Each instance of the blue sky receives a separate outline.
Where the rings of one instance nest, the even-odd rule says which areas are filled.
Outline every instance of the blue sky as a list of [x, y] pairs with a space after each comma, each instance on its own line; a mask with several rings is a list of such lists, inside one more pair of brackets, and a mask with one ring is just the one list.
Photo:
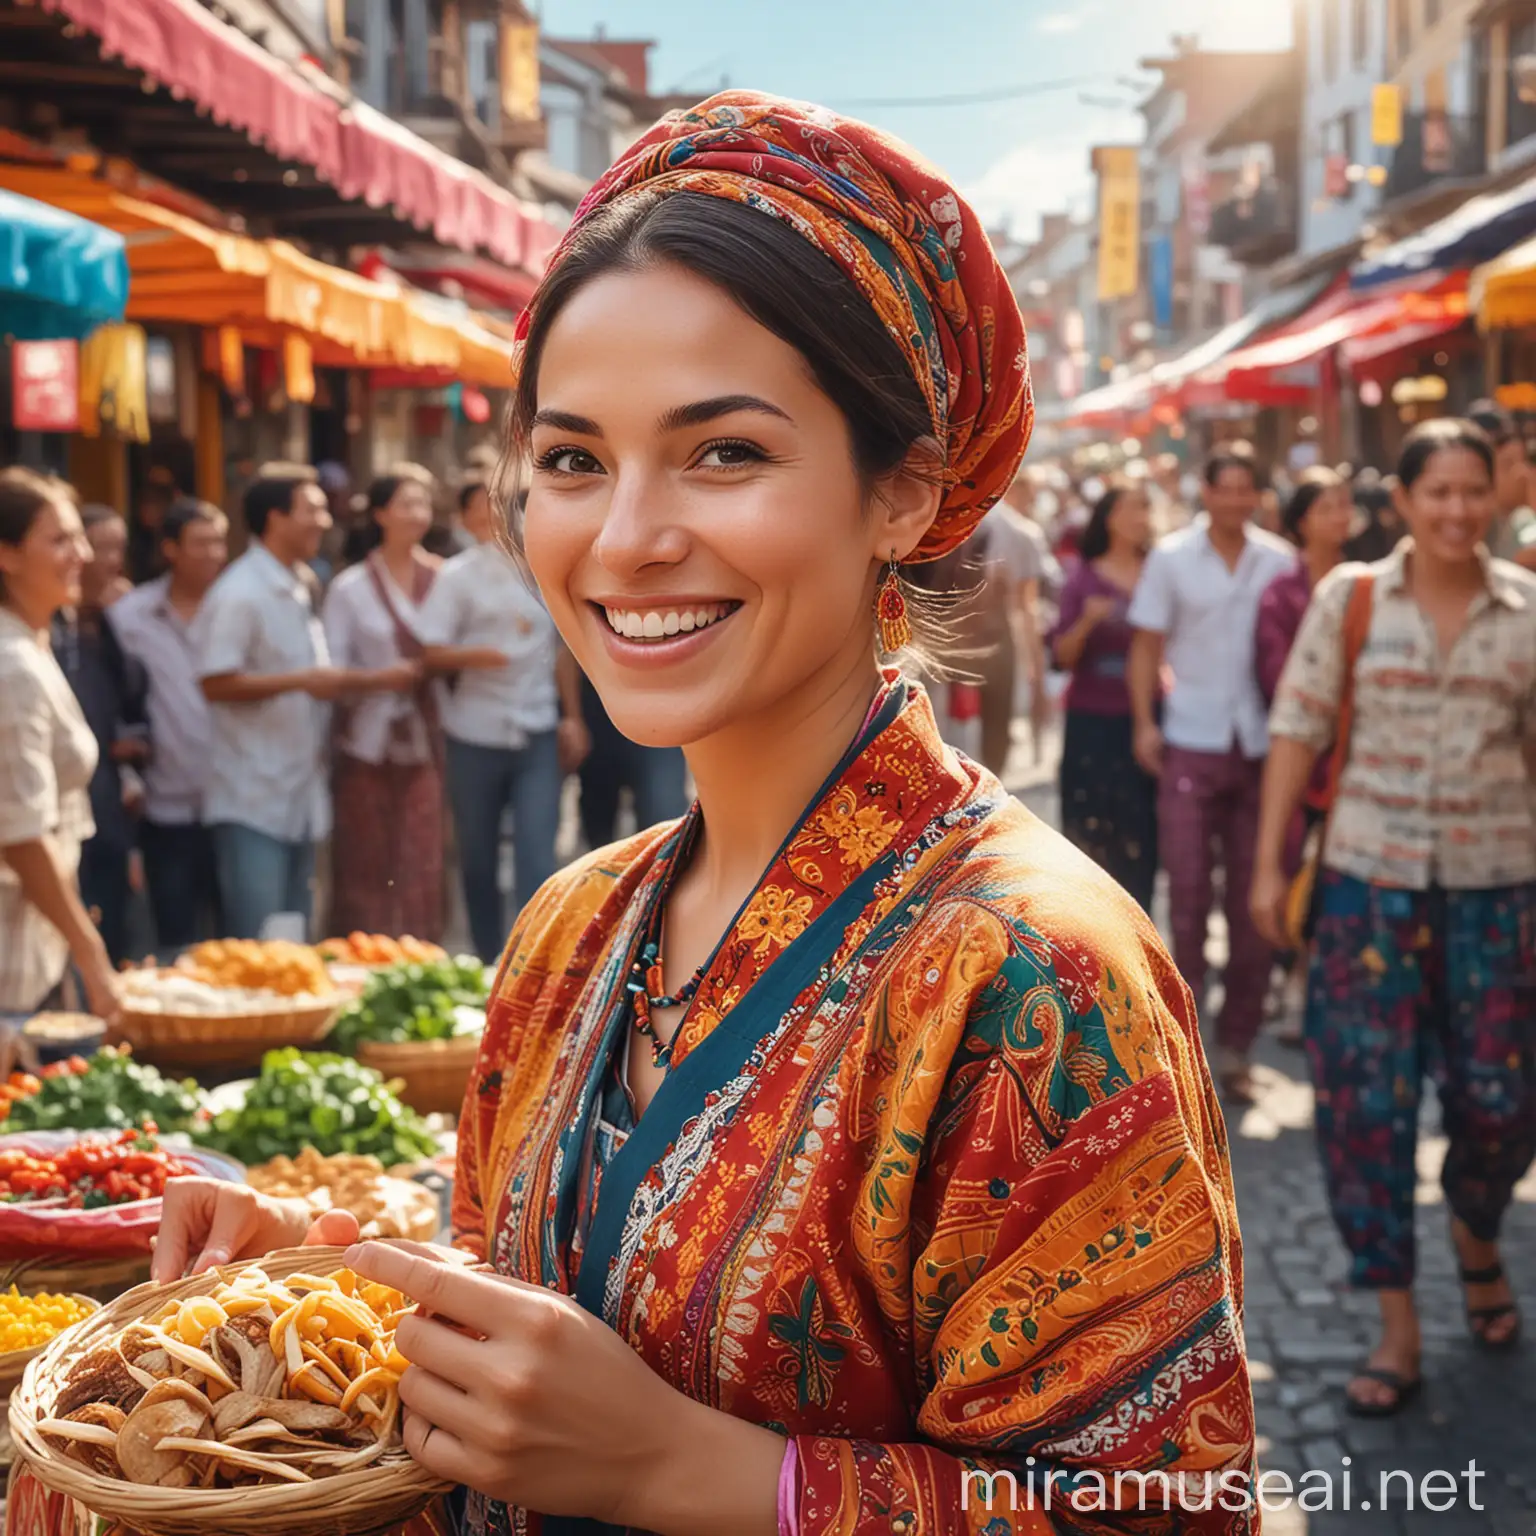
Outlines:
[[[1069, 205], [1086, 212], [1089, 183], [1087, 149], [1092, 142], [1137, 137], [1134, 83], [1138, 58], [1165, 51], [1173, 32], [1196, 32], [1206, 46], [1222, 48], [1282, 48], [1290, 37], [1290, 0], [542, 0], [543, 25], [551, 35], [589, 36], [598, 23], [613, 37], [654, 37], [653, 88], [711, 91], [722, 81], [815, 101], [871, 119], [918, 146], [957, 180], [988, 218], [1027, 236], [1041, 213]], [[858, 106], [864, 100], [978, 93], [1084, 76], [1094, 82], [1064, 90], [1032, 92], [1014, 100], [961, 106]]]

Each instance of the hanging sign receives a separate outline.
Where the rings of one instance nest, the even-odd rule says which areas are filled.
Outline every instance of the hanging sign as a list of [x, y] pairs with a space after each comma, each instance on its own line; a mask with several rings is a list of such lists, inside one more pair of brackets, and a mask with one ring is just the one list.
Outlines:
[[1098, 296], [1102, 302], [1136, 295], [1139, 287], [1140, 208], [1139, 148], [1133, 147], [1100, 147], [1096, 152], [1100, 186], [1099, 223], [1099, 273]]
[[79, 425], [79, 347], [74, 339], [17, 341], [12, 344], [12, 378], [13, 424], [17, 431], [75, 432]]

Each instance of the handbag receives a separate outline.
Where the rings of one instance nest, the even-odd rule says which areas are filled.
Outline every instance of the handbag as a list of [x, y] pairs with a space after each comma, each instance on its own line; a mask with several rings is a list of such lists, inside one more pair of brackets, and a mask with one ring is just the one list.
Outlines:
[[[398, 760], [410, 760], [416, 744], [412, 723], [413, 719], [420, 724], [430, 761], [441, 771], [443, 751], [437, 702], [431, 677], [424, 677], [410, 695], [413, 714], [397, 715], [391, 726], [390, 754], [398, 754]], [[404, 661], [418, 660], [425, 654], [425, 646], [405, 622], [395, 604], [384, 576], [382, 562], [376, 553], [368, 555], [365, 565], [371, 583], [393, 626], [397, 647]], [[424, 601], [435, 581], [436, 572], [433, 568], [417, 565], [413, 598], [418, 604]]]
[[1329, 827], [1342, 775], [1348, 760], [1354, 713], [1357, 665], [1367, 639], [1371, 618], [1374, 575], [1368, 572], [1354, 581], [1344, 615], [1342, 633], [1345, 667], [1336, 737], [1331, 748], [1327, 774], [1321, 790], [1307, 798], [1309, 826], [1303, 847], [1301, 865], [1288, 890], [1285, 915], [1287, 936], [1296, 951], [1304, 950], [1310, 942], [1315, 924], [1320, 875]]

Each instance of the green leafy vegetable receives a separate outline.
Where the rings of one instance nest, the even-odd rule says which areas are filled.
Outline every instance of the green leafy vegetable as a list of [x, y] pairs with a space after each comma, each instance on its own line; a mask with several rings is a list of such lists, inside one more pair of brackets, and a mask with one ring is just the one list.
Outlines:
[[393, 1044], [442, 1040], [480, 1028], [488, 995], [488, 979], [484, 965], [474, 958], [462, 957], [456, 960], [398, 965], [375, 971], [368, 979], [360, 996], [343, 1010], [326, 1041], [340, 1051], [354, 1052], [361, 1043]]
[[437, 1141], [422, 1118], [402, 1103], [378, 1073], [350, 1058], [328, 1053], [307, 1053], [292, 1048], [266, 1053], [260, 1074], [239, 1110], [226, 1111], [193, 1131], [196, 1141], [252, 1166], [279, 1156], [295, 1157], [308, 1145], [323, 1155], [351, 1154], [377, 1157], [386, 1167], [421, 1161], [437, 1153]]
[[164, 1132], [187, 1130], [198, 1112], [200, 1100], [196, 1082], [168, 1080], [156, 1068], [136, 1061], [129, 1053], [107, 1047], [92, 1056], [83, 1072], [44, 1077], [37, 1093], [13, 1102], [3, 1127], [6, 1133], [64, 1129], [130, 1129], [150, 1119]]

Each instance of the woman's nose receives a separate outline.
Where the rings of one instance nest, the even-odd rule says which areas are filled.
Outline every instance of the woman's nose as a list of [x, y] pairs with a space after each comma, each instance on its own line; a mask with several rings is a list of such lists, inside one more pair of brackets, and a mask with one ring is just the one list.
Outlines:
[[663, 477], [638, 470], [618, 473], [594, 547], [594, 554], [603, 566], [618, 576], [654, 564], [676, 564], [686, 553], [689, 539], [677, 520]]

